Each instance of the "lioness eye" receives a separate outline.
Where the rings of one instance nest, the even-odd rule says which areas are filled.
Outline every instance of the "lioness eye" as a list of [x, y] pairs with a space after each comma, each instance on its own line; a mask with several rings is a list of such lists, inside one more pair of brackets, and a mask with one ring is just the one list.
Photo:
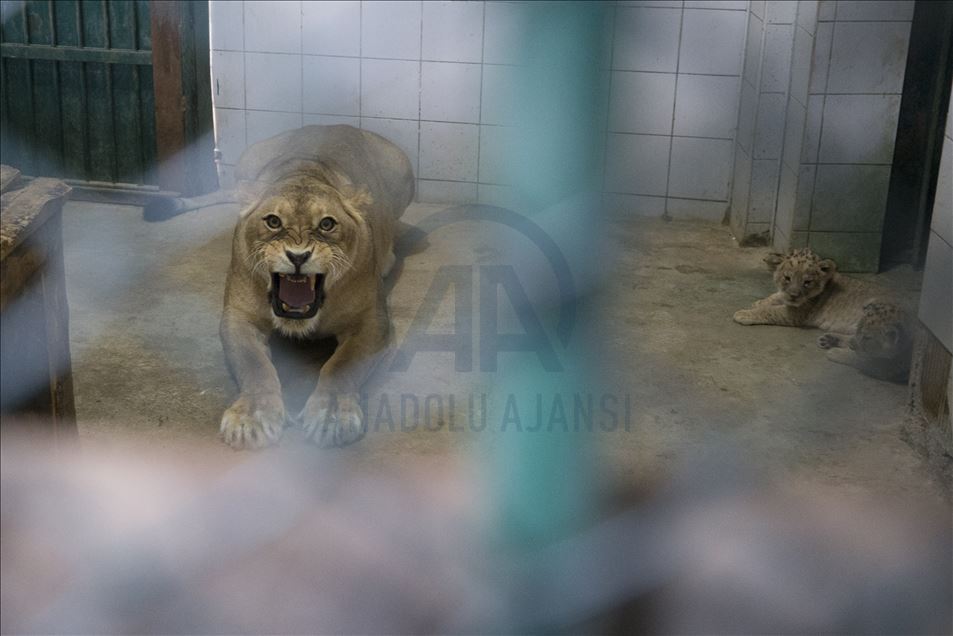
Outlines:
[[812, 285], [812, 281], [808, 280], [809, 281], [804, 281], [803, 286], [805, 287], [809, 287]]
[[789, 283], [791, 280], [790, 276], [784, 276], [784, 281], [787, 283]]
[[264, 217], [264, 221], [268, 228], [273, 229], [278, 229], [282, 227], [282, 223], [281, 219], [277, 216], [272, 214]]
[[319, 223], [319, 228], [323, 231], [330, 231], [336, 226], [337, 222], [333, 218], [329, 217], [323, 217]]

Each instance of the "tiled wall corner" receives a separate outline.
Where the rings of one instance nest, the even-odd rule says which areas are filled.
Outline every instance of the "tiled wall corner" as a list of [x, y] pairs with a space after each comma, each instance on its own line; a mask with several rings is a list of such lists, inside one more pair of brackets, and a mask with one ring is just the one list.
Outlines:
[[[734, 148], [735, 164], [751, 165], [751, 174], [737, 183], [732, 193], [729, 220], [733, 231], [740, 240], [763, 232], [765, 223], [770, 229], [774, 223], [781, 172], [781, 157], [785, 139], [788, 90], [792, 73], [792, 60], [799, 3], [786, 0], [767, 0], [763, 3], [751, 3], [748, 8], [743, 83], [738, 119], [739, 136]], [[746, 185], [749, 190], [746, 194], [738, 190]]]
[[[749, 4], [748, 36], [735, 157], [735, 187], [732, 193], [731, 224], [739, 238], [761, 230], [761, 224], [770, 221], [774, 245], [779, 248], [806, 244], [837, 260], [843, 271], [875, 271], [879, 262], [880, 236], [888, 189], [912, 13], [912, 2], [852, 2], [831, 0], [769, 1], [762, 5]], [[739, 166], [751, 166], [751, 176], [737, 174]], [[750, 41], [761, 34], [761, 44]]]
[[821, 253], [835, 259], [843, 271], [876, 271], [879, 265], [880, 235], [885, 211], [914, 3], [904, 1], [858, 2], [825, 0], [820, 3], [808, 86], [807, 109], [799, 171], [807, 180], [798, 184], [792, 230], [805, 233], [807, 244]]

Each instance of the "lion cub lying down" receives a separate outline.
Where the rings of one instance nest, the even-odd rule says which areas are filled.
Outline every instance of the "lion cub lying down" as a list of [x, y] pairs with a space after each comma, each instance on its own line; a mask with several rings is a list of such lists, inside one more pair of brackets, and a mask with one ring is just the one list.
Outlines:
[[323, 366], [315, 390], [296, 419], [311, 440], [322, 446], [345, 445], [360, 438], [365, 429], [357, 392], [389, 342], [390, 326], [382, 280], [394, 263], [393, 244], [397, 220], [414, 197], [412, 166], [402, 151], [380, 136], [348, 126], [307, 126], [255, 144], [244, 152], [236, 169], [237, 191], [244, 207], [234, 233], [220, 332], [227, 362], [241, 392], [221, 418], [221, 436], [234, 448], [257, 448], [279, 441], [287, 417], [278, 376], [269, 355], [268, 338], [273, 331], [296, 338], [335, 337], [336, 351]]
[[744, 325], [766, 324], [821, 329], [828, 332], [818, 338], [818, 346], [827, 350], [828, 360], [852, 366], [873, 377], [893, 381], [906, 381], [912, 354], [914, 321], [898, 303], [874, 297], [876, 291], [863, 281], [838, 275], [834, 261], [821, 258], [808, 248], [789, 250], [786, 255], [771, 254], [764, 260], [773, 271], [778, 291], [770, 296], [755, 303], [750, 309], [740, 310], [734, 314], [734, 321]]

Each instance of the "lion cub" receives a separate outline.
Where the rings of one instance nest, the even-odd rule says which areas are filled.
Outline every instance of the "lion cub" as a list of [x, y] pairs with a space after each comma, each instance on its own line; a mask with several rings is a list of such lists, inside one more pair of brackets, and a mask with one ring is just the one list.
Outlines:
[[872, 298], [878, 291], [863, 281], [839, 275], [834, 261], [821, 258], [809, 248], [791, 250], [786, 254], [771, 254], [764, 260], [774, 272], [774, 280], [778, 291], [767, 298], [757, 301], [751, 308], [735, 312], [733, 320], [744, 325], [762, 324], [824, 329], [827, 333], [818, 338], [818, 346], [828, 350], [828, 359], [852, 366], [873, 377], [889, 380], [903, 380], [908, 373], [912, 347], [912, 322], [900, 305], [894, 301]]
[[869, 376], [888, 381], [905, 382], [908, 378], [913, 349], [915, 323], [906, 311], [896, 303], [874, 299], [863, 306], [863, 316], [857, 324], [856, 333], [848, 338], [832, 333], [821, 335], [817, 341], [818, 346], [827, 350], [828, 359], [838, 363], [852, 366]]

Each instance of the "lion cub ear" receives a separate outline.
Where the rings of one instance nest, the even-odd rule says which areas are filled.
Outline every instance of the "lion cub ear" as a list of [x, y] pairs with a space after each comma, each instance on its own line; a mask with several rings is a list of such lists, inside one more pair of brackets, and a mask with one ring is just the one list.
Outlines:
[[339, 189], [343, 203], [353, 209], [358, 210], [372, 204], [374, 201], [372, 196], [365, 186], [360, 186], [346, 185]]
[[784, 255], [780, 253], [769, 253], [763, 260], [768, 267], [769, 271], [773, 271], [777, 269], [777, 268], [784, 259]]
[[830, 259], [825, 259], [818, 262], [818, 267], [824, 276], [831, 277], [837, 271], [837, 267], [835, 262]]

